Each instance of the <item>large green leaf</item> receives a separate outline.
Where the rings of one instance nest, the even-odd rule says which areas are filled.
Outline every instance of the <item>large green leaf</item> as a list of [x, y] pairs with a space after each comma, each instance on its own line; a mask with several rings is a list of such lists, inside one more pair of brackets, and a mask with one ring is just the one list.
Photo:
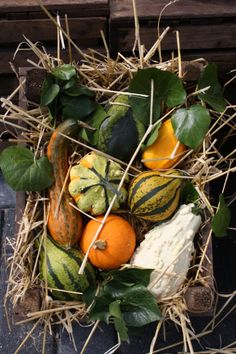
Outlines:
[[40, 191], [51, 186], [54, 181], [52, 167], [47, 157], [42, 157], [39, 159], [34, 159], [33, 153], [28, 149], [24, 147], [16, 146], [12, 146], [7, 148], [1, 153], [0, 158], [0, 166], [2, 170], [6, 182], [10, 185], [13, 190], [18, 191]]
[[155, 298], [146, 288], [142, 286], [137, 285], [134, 287], [132, 287], [128, 293], [126, 293], [122, 300], [121, 307], [122, 314], [124, 319], [127, 326], [136, 327], [143, 326], [154, 321], [160, 320], [162, 318], [160, 310], [158, 306]]
[[213, 232], [214, 232], [215, 236], [220, 237], [226, 236], [227, 234], [227, 227], [229, 227], [230, 222], [231, 218], [231, 214], [229, 209], [226, 205], [224, 199], [224, 197], [221, 193], [219, 197], [219, 202], [218, 206], [217, 211], [213, 217], [212, 220], [211, 224]]
[[58, 94], [60, 90], [59, 84], [55, 83], [53, 76], [51, 74], [47, 74], [47, 75], [44, 81], [43, 82], [41, 93], [41, 99], [40, 101], [41, 105], [46, 106], [50, 104], [56, 97]]
[[129, 96], [129, 102], [132, 108], [135, 118], [141, 121], [143, 124], [148, 125], [149, 121], [150, 109], [150, 103], [151, 81], [154, 80], [154, 91], [153, 114], [153, 123], [160, 117], [161, 110], [161, 106], [163, 103], [168, 107], [174, 107], [184, 102], [186, 98], [186, 93], [181, 80], [174, 74], [170, 72], [160, 70], [155, 68], [139, 69], [131, 81], [129, 87], [129, 92], [148, 95], [148, 97], [141, 97]]
[[223, 96], [223, 92], [220, 84], [218, 80], [217, 68], [216, 64], [210, 64], [206, 66], [206, 67], [203, 71], [199, 79], [198, 84], [198, 90], [200, 90], [210, 86], [210, 88], [203, 93], [198, 94], [198, 98], [209, 104], [213, 109], [220, 112], [224, 111], [224, 110], [226, 106], [226, 102]]
[[199, 104], [195, 104], [188, 109], [182, 108], [177, 110], [172, 117], [171, 120], [176, 136], [180, 142], [194, 149], [198, 148], [201, 143], [202, 143], [206, 133], [207, 132], [211, 122], [211, 119], [208, 110]]
[[129, 284], [136, 284], [136, 283], [144, 286], [148, 286], [150, 280], [150, 276], [153, 270], [151, 269], [130, 268], [125, 268], [121, 270], [114, 270], [107, 273], [106, 277], [111, 280], [116, 280], [122, 283]]
[[71, 118], [77, 120], [85, 120], [89, 115], [95, 111], [97, 107], [97, 103], [93, 100], [87, 96], [83, 95], [76, 97], [64, 95], [61, 96], [61, 100], [63, 107], [63, 109], [62, 114], [64, 119]]
[[69, 80], [74, 76], [76, 75], [76, 71], [74, 67], [72, 65], [68, 64], [63, 64], [65, 65], [60, 65], [56, 67], [52, 70], [52, 75], [57, 78], [64, 81]]

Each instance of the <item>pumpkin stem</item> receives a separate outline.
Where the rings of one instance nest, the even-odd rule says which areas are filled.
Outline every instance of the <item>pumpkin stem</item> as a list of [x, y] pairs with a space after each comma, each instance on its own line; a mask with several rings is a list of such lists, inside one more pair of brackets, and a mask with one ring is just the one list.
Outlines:
[[97, 240], [94, 244], [93, 248], [94, 247], [96, 249], [101, 250], [105, 250], [105, 249], [107, 246], [107, 242], [103, 240]]

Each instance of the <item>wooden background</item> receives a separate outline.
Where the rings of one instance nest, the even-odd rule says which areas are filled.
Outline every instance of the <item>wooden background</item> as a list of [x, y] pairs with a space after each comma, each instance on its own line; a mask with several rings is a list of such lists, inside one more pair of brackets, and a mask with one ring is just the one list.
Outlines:
[[[218, 63], [221, 75], [224, 75], [236, 67], [236, 0], [231, 0], [180, 0], [163, 10], [160, 26], [161, 31], [170, 25], [170, 29], [162, 44], [163, 56], [169, 59], [172, 51], [176, 52], [176, 39], [175, 31], [179, 30], [182, 53], [184, 59], [190, 59], [204, 57], [211, 62]], [[100, 32], [104, 32], [111, 54], [115, 57], [118, 51], [127, 55], [131, 54], [134, 41], [134, 26], [132, 0], [42, 0], [52, 14], [60, 13], [62, 19], [66, 13], [68, 15], [71, 35], [76, 44], [83, 49], [90, 47], [100, 50], [104, 50]], [[17, 85], [17, 80], [8, 62], [12, 62], [17, 71], [20, 66], [27, 66], [26, 59], [37, 60], [31, 51], [19, 51], [13, 61], [13, 55], [19, 43], [24, 41], [24, 35], [34, 42], [38, 41], [42, 43], [50, 54], [56, 54], [56, 28], [46, 16], [39, 6], [37, 0], [0, 0], [0, 96], [7, 96]], [[170, 0], [136, 0], [137, 12], [140, 23], [141, 41], [148, 50], [157, 39], [157, 20], [164, 7]]]

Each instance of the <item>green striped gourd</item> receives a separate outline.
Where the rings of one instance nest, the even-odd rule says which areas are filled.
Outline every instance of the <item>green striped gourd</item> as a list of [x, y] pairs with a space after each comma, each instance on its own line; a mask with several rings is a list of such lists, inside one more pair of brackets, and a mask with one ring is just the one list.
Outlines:
[[[111, 209], [115, 210], [119, 208], [121, 203], [125, 201], [127, 197], [127, 192], [124, 186], [119, 191], [117, 190], [120, 182], [123, 175], [123, 171], [119, 163], [117, 163], [93, 152], [87, 154], [80, 160], [78, 164], [72, 167], [70, 174], [69, 192], [74, 199], [79, 209], [85, 212], [89, 212], [93, 215], [101, 215], [106, 211], [114, 196], [114, 195], [118, 195]], [[129, 180], [127, 176], [126, 181]]]
[[[133, 214], [139, 218], [152, 222], [158, 222], [166, 220], [174, 213], [178, 206], [183, 179], [177, 177], [182, 175], [180, 171], [176, 170], [169, 170], [166, 172], [161, 174], [156, 171], [148, 171], [140, 173], [132, 182], [129, 190], [128, 203], [132, 214]], [[168, 177], [168, 175], [178, 176], [176, 177]]]
[[[52, 290], [52, 295], [56, 300], [71, 301], [81, 301], [81, 295], [74, 292], [82, 292], [95, 283], [95, 270], [89, 262], [86, 263], [85, 269], [83, 274], [79, 276], [78, 272], [84, 257], [81, 251], [74, 248], [66, 249], [57, 244], [54, 240], [47, 236], [46, 245], [44, 243], [40, 254], [40, 262], [39, 267], [41, 276], [47, 284], [47, 287], [57, 289], [64, 290], [67, 292]], [[44, 249], [44, 245], [46, 249], [46, 253]]]

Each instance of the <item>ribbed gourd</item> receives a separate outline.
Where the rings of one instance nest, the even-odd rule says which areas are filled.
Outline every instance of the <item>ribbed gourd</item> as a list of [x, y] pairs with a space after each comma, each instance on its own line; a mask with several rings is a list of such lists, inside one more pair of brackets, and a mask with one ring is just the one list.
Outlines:
[[82, 221], [81, 214], [68, 203], [73, 201], [67, 189], [68, 187], [68, 183], [65, 184], [66, 177], [69, 166], [68, 161], [70, 150], [70, 140], [65, 137], [64, 135], [75, 138], [78, 132], [78, 125], [76, 121], [72, 120], [66, 120], [57, 127], [50, 139], [47, 151], [48, 158], [52, 165], [55, 181], [51, 188], [49, 190], [49, 211], [47, 227], [51, 236], [59, 243], [67, 248], [71, 247], [77, 243], [82, 231]]
[[62, 247], [49, 237], [46, 237], [46, 248], [43, 240], [42, 242], [42, 248], [40, 254], [40, 262], [39, 267], [41, 276], [47, 284], [48, 288], [58, 289], [63, 291], [52, 290], [51, 293], [54, 299], [66, 301], [81, 301], [81, 294], [76, 294], [77, 292], [81, 293], [90, 287], [90, 286], [95, 284], [95, 271], [91, 264], [87, 261], [83, 274], [77, 274], [84, 258], [82, 252], [74, 248], [66, 249]]
[[[160, 222], [165, 220], [172, 216], [178, 206], [179, 202], [181, 188], [183, 183], [183, 179], [179, 178], [182, 174], [179, 170], [169, 170], [166, 172], [161, 174], [155, 171], [146, 171], [139, 174], [132, 182], [129, 190], [128, 201], [131, 213], [137, 217], [152, 222]], [[167, 177], [170, 175], [176, 177]]]
[[[125, 202], [127, 196], [127, 192], [124, 186], [118, 191], [119, 184], [123, 175], [123, 171], [120, 165], [117, 163], [93, 152], [91, 152], [82, 158], [77, 165], [73, 166], [70, 172], [70, 177], [69, 192], [74, 199], [79, 209], [85, 212], [89, 212], [93, 215], [101, 215], [107, 210], [114, 196], [114, 195], [118, 195], [113, 205], [112, 211], [119, 208], [121, 203]], [[128, 182], [128, 176], [125, 181]]]

